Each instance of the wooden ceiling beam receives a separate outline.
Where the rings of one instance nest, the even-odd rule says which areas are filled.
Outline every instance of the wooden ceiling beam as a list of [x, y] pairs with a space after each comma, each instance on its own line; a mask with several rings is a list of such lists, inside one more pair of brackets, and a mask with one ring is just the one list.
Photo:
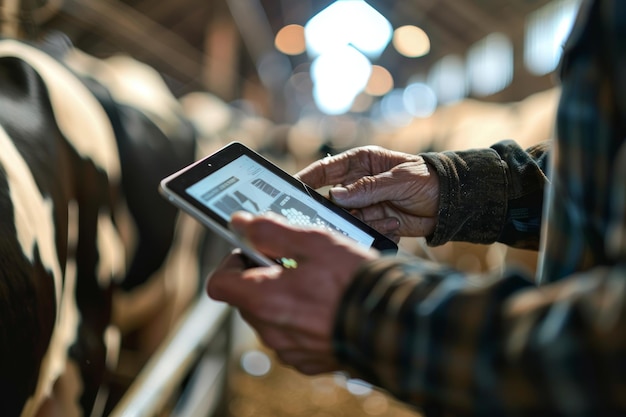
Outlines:
[[[187, 0], [167, 1], [139, 0], [129, 6], [156, 22], [165, 23], [173, 19], [178, 20], [186, 16], [201, 13], [213, 6], [214, 1], [202, 0]], [[170, 25], [166, 26], [171, 29]]]
[[478, 28], [483, 31], [493, 31], [502, 26], [507, 24], [509, 22], [503, 22], [492, 13], [488, 13], [482, 8], [478, 7], [471, 2], [454, 0], [446, 2], [450, 4], [445, 6], [449, 13], [454, 16], [458, 16], [465, 24], [467, 26]]
[[418, 25], [427, 32], [436, 45], [444, 45], [447, 50], [457, 51], [464, 50], [467, 44], [466, 39], [460, 38], [451, 32], [445, 21], [441, 20], [443, 15], [436, 8], [436, 2], [433, 0], [413, 0], [410, 2], [399, 2], [394, 5], [393, 13], [398, 16], [406, 16], [407, 21], [402, 21], [402, 24], [411, 24]]
[[203, 52], [193, 47], [178, 35], [158, 24], [132, 8], [117, 0], [64, 0], [60, 13], [67, 16], [87, 30], [108, 41], [119, 45], [119, 50], [136, 51], [138, 55], [146, 56], [157, 69], [184, 82], [191, 80], [197, 81], [201, 80], [202, 66], [205, 59]]

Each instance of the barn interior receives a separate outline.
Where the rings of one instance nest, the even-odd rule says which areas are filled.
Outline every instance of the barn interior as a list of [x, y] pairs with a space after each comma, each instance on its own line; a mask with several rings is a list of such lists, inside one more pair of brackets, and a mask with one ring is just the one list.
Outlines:
[[[173, 105], [189, 119], [198, 133], [197, 159], [235, 139], [248, 144], [292, 173], [321, 157], [361, 145], [375, 144], [406, 152], [484, 147], [503, 139], [513, 138], [526, 146], [551, 138], [558, 93], [557, 67], [562, 45], [574, 20], [580, 0], [160, 0], [46, 0], [20, 12], [25, 28], [20, 34], [5, 28], [6, 34], [77, 50], [76, 64], [88, 69], [90, 60], [123, 65], [123, 58], [130, 58], [138, 67], [120, 84], [127, 94], [151, 103], [156, 114]], [[208, 263], [197, 269], [193, 288], [176, 293], [180, 300], [165, 318], [150, 307], [138, 313], [132, 346], [122, 350], [105, 414], [119, 416], [315, 416], [420, 416], [419, 412], [400, 403], [376, 387], [338, 375], [307, 377], [285, 367], [259, 342], [234, 311], [207, 299], [201, 288], [203, 278], [228, 250], [216, 243]], [[506, 249], [498, 245], [482, 246], [463, 244], [428, 249], [420, 239], [401, 240], [403, 251], [437, 260], [471, 272], [494, 270], [512, 262], [532, 271], [536, 261], [536, 254]], [[361, 78], [361, 82], [340, 98], [323, 96], [325, 91]], [[128, 311], [141, 310], [136, 299], [125, 300]], [[183, 272], [178, 272], [177, 285], [184, 286]], [[320, 62], [329, 64], [321, 75]], [[370, 51], [364, 40], [375, 43]], [[158, 84], [159, 93], [148, 90]]]

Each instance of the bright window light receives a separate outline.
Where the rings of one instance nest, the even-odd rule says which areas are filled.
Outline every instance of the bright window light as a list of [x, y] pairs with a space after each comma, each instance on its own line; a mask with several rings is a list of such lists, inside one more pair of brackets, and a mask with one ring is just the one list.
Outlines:
[[392, 35], [392, 26], [385, 17], [363, 0], [337, 0], [312, 18], [308, 22], [305, 26], [305, 38], [308, 52], [312, 56], [317, 56], [340, 45], [352, 45], [368, 57], [377, 58], [385, 48], [391, 39]]
[[342, 114], [349, 110], [356, 96], [365, 89], [372, 71], [372, 66], [369, 60], [355, 48], [345, 45], [328, 50], [313, 61], [311, 68], [311, 75], [314, 86], [314, 98], [320, 110], [328, 114]]
[[471, 92], [479, 96], [486, 96], [500, 91], [509, 85], [512, 80], [513, 74], [513, 51], [512, 44], [508, 37], [501, 33], [492, 33], [471, 47], [468, 54], [467, 63], [468, 79]]
[[563, 44], [570, 32], [581, 0], [554, 0], [528, 16], [526, 27], [524, 57], [525, 64], [529, 71], [536, 75], [543, 75], [552, 72], [557, 66], [561, 56]]

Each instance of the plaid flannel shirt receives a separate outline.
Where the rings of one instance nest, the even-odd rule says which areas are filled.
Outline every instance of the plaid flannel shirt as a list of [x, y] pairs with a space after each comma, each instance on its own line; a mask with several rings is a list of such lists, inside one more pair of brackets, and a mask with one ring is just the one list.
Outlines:
[[584, 2], [564, 51], [560, 69], [562, 92], [557, 118], [555, 142], [523, 150], [511, 141], [501, 142], [488, 149], [424, 154], [425, 159], [436, 168], [441, 184], [439, 223], [429, 243], [435, 246], [455, 239], [488, 244], [497, 241], [524, 248], [541, 248], [541, 261], [535, 278], [513, 270], [481, 276], [468, 276], [446, 267], [420, 260], [385, 257], [363, 266], [344, 297], [335, 321], [334, 344], [336, 355], [353, 376], [368, 380], [429, 415], [584, 416], [626, 415], [626, 144], [626, 0], [599, 0]]

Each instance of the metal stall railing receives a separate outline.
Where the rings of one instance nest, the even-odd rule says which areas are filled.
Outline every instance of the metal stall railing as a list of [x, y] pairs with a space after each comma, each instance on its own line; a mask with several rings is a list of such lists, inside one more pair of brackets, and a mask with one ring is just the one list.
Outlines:
[[111, 417], [151, 417], [155, 416], [188, 417], [209, 417], [215, 415], [224, 407], [230, 346], [230, 307], [201, 295], [181, 318], [178, 324], [149, 360], [110, 414]]

